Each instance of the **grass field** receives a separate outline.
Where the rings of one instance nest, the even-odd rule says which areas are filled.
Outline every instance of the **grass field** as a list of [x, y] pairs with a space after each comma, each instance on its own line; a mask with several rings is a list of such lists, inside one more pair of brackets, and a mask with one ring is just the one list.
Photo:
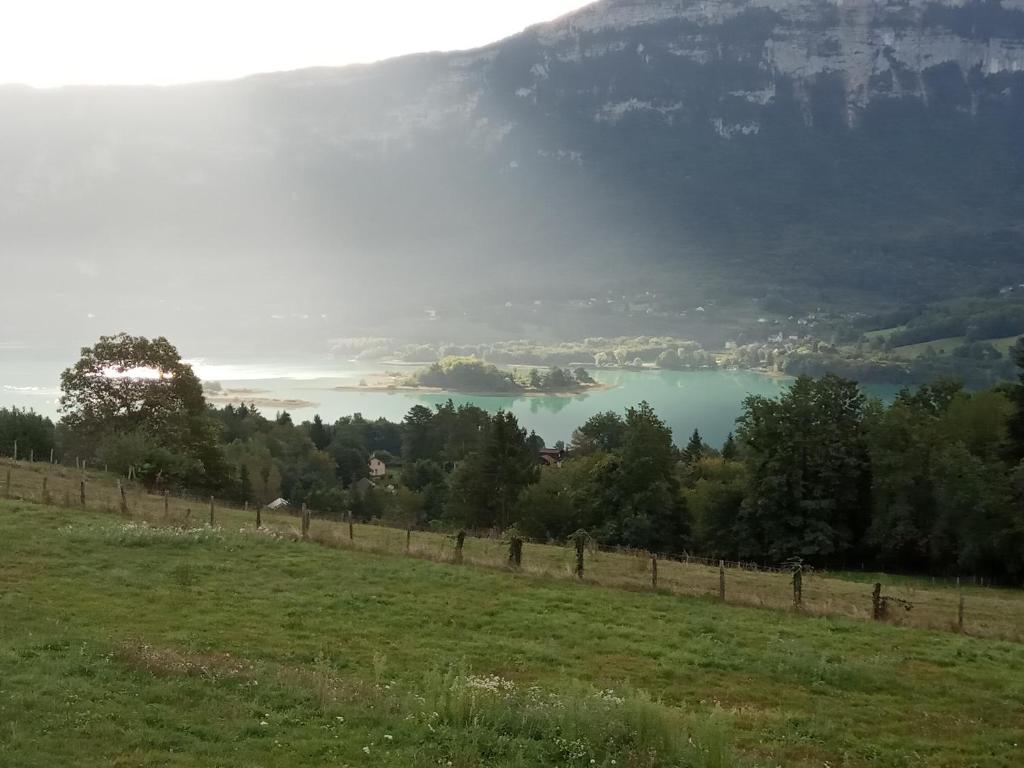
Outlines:
[[[871, 620], [873, 582], [882, 582], [883, 594], [912, 604], [911, 611], [893, 610], [889, 621], [902, 625], [949, 631], [957, 629], [960, 596], [965, 600], [964, 632], [974, 636], [1024, 642], [1024, 590], [996, 589], [966, 583], [960, 591], [949, 581], [850, 572], [838, 574], [818, 572], [804, 575], [801, 610], [807, 614]], [[351, 530], [346, 523], [313, 518], [309, 540], [330, 547], [402, 555], [451, 563], [455, 556], [455, 542], [452, 536], [431, 532], [399, 530], [382, 526], [354, 524]], [[6, 492], [2, 485], [10, 468], [13, 498], [42, 501], [44, 477], [51, 501], [77, 507], [82, 473], [65, 468], [0, 460], [0, 497]], [[726, 572], [726, 599], [729, 603], [782, 610], [792, 610], [793, 592], [790, 574], [727, 567]], [[586, 552], [586, 583], [635, 591], [651, 591], [651, 557], [642, 552]], [[195, 527], [209, 523], [209, 500], [166, 499], [148, 494], [126, 484], [129, 513], [133, 519], [164, 526]], [[718, 597], [720, 584], [719, 567], [690, 562], [659, 560], [657, 588], [660, 592], [699, 597]], [[572, 580], [576, 553], [569, 547], [530, 543], [524, 547], [522, 572], [551, 579]], [[466, 565], [505, 569], [509, 547], [499, 539], [467, 538], [462, 559]], [[89, 471], [86, 488], [88, 509], [118, 514], [121, 505], [115, 477]], [[215, 504], [215, 524], [233, 531], [254, 529], [255, 512]], [[300, 524], [298, 516], [261, 512], [264, 531], [290, 538], [299, 538]]]
[[812, 617], [660, 593], [639, 593], [529, 574], [451, 565], [424, 559], [315, 546], [256, 530], [157, 528], [111, 515], [0, 501], [0, 765], [9, 766], [592, 766], [1018, 766], [1024, 758], [1024, 647], [1015, 644], [851, 619]]
[[[930, 346], [938, 356], [949, 356], [958, 347], [966, 343], [966, 337], [958, 336], [939, 339], [915, 344], [902, 346], [893, 348], [893, 353], [907, 359], [915, 359], [925, 354]], [[1008, 337], [987, 339], [986, 342], [991, 344], [1005, 356], [1021, 337], [1018, 335]]]
[[920, 357], [926, 353], [928, 348], [932, 348], [937, 355], [942, 356], [948, 356], [958, 347], [965, 343], [965, 337], [961, 336], [938, 339], [915, 344], [902, 346], [893, 348], [893, 353], [901, 357], [909, 359], [914, 359]]

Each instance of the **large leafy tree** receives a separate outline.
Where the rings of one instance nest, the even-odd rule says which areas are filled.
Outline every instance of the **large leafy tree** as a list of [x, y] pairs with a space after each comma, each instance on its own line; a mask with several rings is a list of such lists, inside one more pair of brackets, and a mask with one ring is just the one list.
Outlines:
[[499, 411], [490, 421], [480, 449], [459, 465], [452, 478], [451, 495], [451, 509], [455, 516], [476, 527], [498, 526], [505, 529], [512, 521], [512, 515], [521, 493], [539, 479], [539, 468], [536, 454], [527, 441], [526, 431], [519, 426], [515, 416], [509, 412]]
[[936, 490], [933, 480], [939, 443], [937, 417], [931, 403], [902, 392], [888, 409], [875, 404], [869, 409], [867, 423], [873, 471], [873, 514], [868, 539], [883, 566], [921, 569], [927, 566], [929, 559], [929, 538], [935, 514]]
[[318, 450], [325, 450], [331, 442], [332, 437], [331, 428], [325, 425], [319, 414], [316, 414], [312, 422], [308, 427], [309, 437]]
[[0, 454], [11, 454], [17, 442], [20, 457], [27, 457], [33, 452], [38, 459], [46, 456], [55, 445], [55, 429], [51, 420], [32, 411], [15, 408], [0, 408]]
[[741, 555], [779, 561], [795, 555], [815, 562], [837, 564], [856, 552], [869, 523], [871, 471], [864, 426], [865, 398], [855, 383], [831, 375], [818, 380], [800, 377], [778, 401], [757, 396], [746, 399], [737, 434], [745, 446], [749, 480], [748, 493], [737, 526]]
[[433, 426], [436, 432], [436, 441], [440, 451], [439, 457], [450, 463], [458, 462], [479, 449], [491, 419], [490, 414], [477, 406], [467, 403], [456, 407], [450, 398], [443, 404], [436, 407], [436, 412], [433, 418]]
[[627, 409], [625, 420], [623, 443], [620, 456], [618, 484], [623, 494], [623, 501], [615, 522], [619, 543], [659, 551], [680, 551], [688, 544], [689, 523], [685, 502], [681, 495], [675, 468], [679, 457], [673, 444], [671, 430], [657, 415], [647, 402], [641, 402], [638, 406]]
[[431, 459], [436, 458], [438, 452], [433, 421], [434, 415], [430, 409], [421, 405], [414, 405], [404, 419], [402, 425], [402, 454], [405, 461], [410, 462], [423, 459]]
[[737, 558], [735, 527], [738, 515], [745, 497], [747, 483], [744, 464], [721, 457], [703, 458], [690, 468], [690, 485], [684, 492], [691, 521], [696, 550], [705, 555], [720, 558]]
[[620, 449], [624, 441], [625, 431], [625, 423], [620, 415], [612, 411], [595, 414], [573, 433], [571, 448], [572, 452], [578, 454], [592, 453], [599, 451], [608, 452]]
[[94, 346], [83, 348], [79, 361], [61, 375], [61, 425], [71, 446], [84, 456], [98, 456], [106, 440], [122, 441], [125, 435], [135, 435], [139, 446], [159, 446], [159, 452], [143, 448], [137, 460], [145, 472], [155, 475], [175, 475], [192, 484], [219, 485], [227, 479], [227, 468], [217, 441], [217, 427], [208, 412], [200, 381], [189, 366], [182, 361], [176, 348], [165, 337], [151, 339], [122, 334], [101, 337]]
[[1010, 354], [1019, 369], [1019, 383], [1009, 389], [1009, 394], [1014, 406], [1014, 411], [1008, 422], [1009, 453], [1015, 462], [1024, 461], [1024, 338], [1020, 338], [1012, 349]]
[[954, 383], [940, 382], [900, 393], [889, 409], [872, 408], [868, 420], [873, 473], [874, 512], [869, 538], [883, 566], [892, 567], [987, 573], [1013, 571], [1020, 559], [1006, 544], [1015, 540], [1016, 523], [1012, 501], [1012, 490], [1001, 456], [1005, 443], [1007, 418], [1013, 413], [1010, 401], [997, 390], [970, 394]]
[[585, 456], [569, 461], [571, 493], [560, 493], [559, 504], [572, 503], [574, 520], [582, 527], [592, 530], [602, 542], [659, 551], [680, 551], [688, 545], [689, 523], [685, 501], [682, 497], [675, 471], [678, 458], [670, 430], [645, 401], [627, 411], [624, 419], [613, 413], [598, 414], [574, 434], [574, 444]]

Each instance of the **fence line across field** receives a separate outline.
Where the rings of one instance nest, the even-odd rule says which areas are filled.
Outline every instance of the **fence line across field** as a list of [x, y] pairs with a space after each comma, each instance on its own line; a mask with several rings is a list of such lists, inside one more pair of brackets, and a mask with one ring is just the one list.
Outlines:
[[[726, 569], [766, 573], [791, 574], [791, 567], [772, 565], [746, 560], [723, 560]], [[721, 559], [705, 557], [687, 552], [679, 553], [659, 553], [659, 558], [666, 561], [717, 568]], [[74, 465], [76, 470], [85, 473], [89, 471], [85, 462], [76, 457], [71, 465], [67, 456], [56, 458], [52, 449], [47, 462], [27, 462], [31, 464], [40, 464], [71, 469]], [[592, 551], [648, 557], [650, 553], [645, 550], [613, 545], [599, 545], [592, 542], [589, 546]], [[469, 531], [474, 539], [502, 539], [502, 534], [493, 530], [478, 529]], [[174, 498], [193, 502], [197, 507], [210, 497], [179, 491]], [[933, 583], [943, 582], [960, 586], [962, 576], [928, 576]], [[549, 546], [561, 546], [549, 540], [522, 538], [524, 543]], [[8, 456], [0, 449], [0, 459], [10, 458], [19, 463], [26, 463], [24, 459], [18, 460], [17, 442], [15, 441], [12, 455]], [[404, 527], [391, 525], [386, 521], [376, 520], [359, 524], [398, 528], [404, 531]], [[989, 586], [982, 577], [970, 576], [969, 581], [974, 586]], [[312, 518], [323, 520], [335, 520], [335, 515], [319, 515], [311, 509], [310, 514]], [[241, 509], [236, 503], [217, 501], [226, 508]], [[126, 482], [139, 482], [133, 477], [126, 477]], [[828, 570], [820, 569], [817, 573], [828, 574]], [[156, 491], [145, 491], [149, 493], [161, 493]], [[99, 467], [93, 467], [93, 471], [98, 471]], [[108, 474], [105, 467], [103, 473]]]
[[[41, 462], [14, 462], [0, 459], [4, 466], [4, 497], [97, 509], [158, 524], [233, 526], [241, 522], [243, 530], [260, 530], [331, 546], [342, 546], [487, 567], [504, 567], [547, 576], [569, 575], [607, 586], [652, 590], [660, 593], [702, 595], [730, 603], [772, 608], [787, 608], [813, 615], [844, 615], [856, 618], [895, 619], [889, 607], [912, 608], [911, 600], [880, 593], [880, 583], [870, 595], [866, 584], [843, 582], [857, 587], [858, 595], [850, 592], [840, 604], [829, 594], [816, 593], [806, 580], [809, 575], [828, 579], [828, 573], [758, 564], [701, 557], [689, 554], [656, 554], [633, 548], [600, 546], [584, 531], [568, 545], [526, 539], [511, 531], [505, 538], [495, 530], [471, 537], [466, 530], [452, 534], [393, 525], [383, 521], [356, 524], [350, 517], [317, 516], [310, 510], [274, 512], [257, 505], [233, 504], [191, 494], [153, 493], [135, 483], [118, 478], [113, 489], [97, 473]], [[964, 632], [964, 594], [958, 591], [947, 622], [939, 627]], [[33, 474], [35, 480], [12, 482], [12, 468]]]
[[[178, 499], [191, 502], [197, 506], [205, 501], [209, 500], [211, 520], [215, 517], [214, 504], [239, 511], [248, 510], [248, 501], [239, 507], [236, 503], [227, 502], [198, 494], [181, 492], [173, 496]], [[659, 557], [664, 560], [689, 564], [717, 567], [719, 563], [719, 558], [708, 558], [684, 552], [682, 553], [658, 553]], [[733, 561], [725, 560], [725, 568], [773, 573], [788, 573], [789, 569], [747, 561]], [[618, 546], [601, 545], [592, 542], [588, 547], [593, 551], [642, 557], [651, 557], [647, 550]], [[477, 529], [467, 531], [473, 539], [502, 539], [502, 531]], [[374, 520], [360, 524], [398, 529], [405, 532], [406, 528], [390, 524], [386, 521]], [[550, 546], [559, 546], [551, 541], [521, 537], [523, 543]], [[49, 460], [46, 465], [70, 468], [64, 457], [55, 462], [52, 449]], [[118, 487], [121, 488], [121, 483], [138, 483], [133, 472], [129, 471], [128, 476], [118, 479]], [[312, 519], [335, 520], [335, 515], [319, 515], [315, 510], [308, 510]], [[86, 466], [76, 456], [74, 465], [76, 470], [86, 472]], [[15, 442], [12, 459], [17, 462], [17, 443]], [[147, 491], [151, 495], [163, 496], [165, 492]], [[299, 511], [297, 515], [301, 518], [303, 513]], [[0, 459], [5, 456], [0, 451]], [[28, 461], [32, 464], [44, 463]], [[436, 534], [440, 531], [429, 531]]]

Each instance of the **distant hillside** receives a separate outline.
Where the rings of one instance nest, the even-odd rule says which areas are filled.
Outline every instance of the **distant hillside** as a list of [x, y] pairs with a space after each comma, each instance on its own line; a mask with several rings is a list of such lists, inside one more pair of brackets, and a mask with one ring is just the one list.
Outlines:
[[442, 304], [464, 307], [467, 297], [495, 306], [547, 296], [582, 297], [625, 286], [691, 295], [796, 296], [806, 302], [885, 303], [978, 291], [1018, 281], [1024, 242], [1024, 0], [905, 0], [890, 4], [820, 0], [608, 0], [477, 51], [415, 56], [368, 66], [310, 70], [174, 88], [0, 89], [0, 259], [15, 265], [24, 288], [0, 312], [0, 320], [21, 322], [43, 297], [58, 311], [111, 308], [147, 319], [160, 312], [178, 324], [223, 320], [244, 307], [258, 315], [322, 313], [365, 329]]

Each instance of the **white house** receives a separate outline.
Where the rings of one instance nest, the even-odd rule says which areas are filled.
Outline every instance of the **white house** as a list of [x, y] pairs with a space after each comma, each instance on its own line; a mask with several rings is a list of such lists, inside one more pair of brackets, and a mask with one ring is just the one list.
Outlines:
[[387, 470], [385, 463], [375, 456], [369, 463], [369, 474], [371, 478], [382, 478], [386, 476]]
[[290, 507], [290, 506], [288, 501], [282, 498], [279, 498], [267, 504], [266, 508], [269, 510], [277, 510]]

